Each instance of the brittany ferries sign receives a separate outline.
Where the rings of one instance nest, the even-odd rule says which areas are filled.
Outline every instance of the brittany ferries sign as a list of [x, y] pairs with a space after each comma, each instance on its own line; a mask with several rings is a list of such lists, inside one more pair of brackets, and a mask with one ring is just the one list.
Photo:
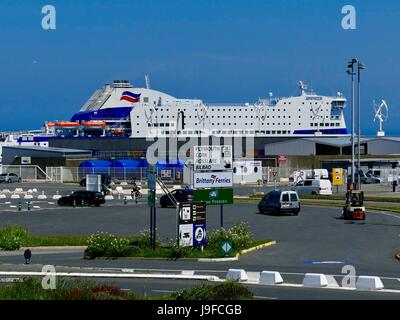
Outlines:
[[221, 172], [194, 172], [194, 188], [217, 188], [232, 187], [233, 183], [233, 175], [232, 171], [225, 171]]

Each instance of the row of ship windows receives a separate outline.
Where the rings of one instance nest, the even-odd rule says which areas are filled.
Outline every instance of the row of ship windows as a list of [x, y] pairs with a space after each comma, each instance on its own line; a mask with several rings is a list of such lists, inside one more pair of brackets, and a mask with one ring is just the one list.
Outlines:
[[[236, 116], [211, 116], [212, 119], [216, 118], [220, 119], [221, 118], [225, 119], [226, 118], [230, 119], [232, 118], [236, 119], [238, 117]], [[253, 116], [244, 116], [242, 117], [246, 119], [249, 119], [247, 118], [254, 119], [258, 117]], [[331, 119], [339, 119], [339, 116], [331, 116]], [[291, 118], [291, 116], [282, 116], [282, 118]], [[188, 118], [192, 119], [192, 116], [188, 116]], [[239, 120], [240, 118], [241, 120], [242, 116], [238, 116]], [[270, 119], [270, 116], [266, 116], [266, 118]], [[281, 116], [276, 116], [277, 118], [281, 118]], [[275, 118], [275, 116], [271, 116], [271, 118]], [[209, 119], [209, 116], [206, 116], [207, 119]], [[299, 120], [301, 117], [302, 116], [298, 116]], [[193, 117], [197, 119], [197, 116], [195, 116]], [[163, 116], [160, 116], [160, 118], [163, 118]], [[166, 116], [166, 118], [169, 118], [169, 116]], [[313, 118], [313, 116], [310, 116], [310, 118]], [[326, 116], [326, 118], [329, 118], [329, 116]], [[157, 115], [155, 118], [158, 119]], [[173, 115], [172, 118], [174, 118]], [[185, 118], [187, 118], [186, 116]], [[139, 116], [138, 117], [139, 119]]]
[[[235, 111], [239, 112], [248, 111], [250, 110], [246, 108], [244, 109], [236, 107], [232, 108], [230, 108], [224, 109], [226, 108], [220, 109], [221, 108], [215, 109], [216, 108], [211, 108], [211, 112], [216, 112], [214, 111], [221, 112], [230, 112]], [[286, 109], [282, 109], [278, 107], [279, 108], [271, 107], [273, 108], [268, 108], [265, 110], [277, 111], [281, 111], [286, 112]], [[185, 112], [188, 110], [185, 108], [183, 109], [178, 109], [178, 112], [182, 111]], [[287, 104], [291, 105], [291, 102], [285, 103], [287, 102], [284, 102], [285, 106]], [[256, 109], [252, 108], [251, 107], [250, 112], [256, 111], [254, 110]], [[316, 102], [313, 104], [317, 105], [321, 103], [320, 102]], [[158, 110], [161, 112], [163, 112], [164, 111], [162, 108]], [[328, 105], [333, 104], [328, 102], [325, 104]], [[168, 109], [164, 110], [167, 112], [170, 112], [170, 110]], [[195, 109], [196, 113], [198, 110], [196, 107]], [[314, 103], [310, 102], [309, 105], [311, 105]], [[302, 106], [303, 105], [306, 103], [302, 102]], [[298, 109], [299, 112], [301, 112], [301, 109]], [[309, 110], [312, 111], [312, 109]], [[327, 111], [329, 110], [327, 109], [326, 109]]]
[[[292, 130], [214, 130], [210, 132], [213, 134], [290, 134]], [[203, 131], [195, 130], [187, 130], [179, 131], [178, 129], [177, 134], [184, 134], [182, 135], [190, 134], [201, 134], [202, 132]], [[172, 133], [169, 131], [163, 130], [162, 129], [161, 134], [168, 134]], [[139, 131], [136, 132], [139, 133]]]
[[[148, 123], [148, 127], [172, 127], [175, 125], [168, 123], [152, 123], [154, 124]], [[340, 123], [327, 122], [325, 123], [319, 123], [320, 128], [321, 127], [323, 126], [327, 127], [331, 126], [332, 127], [336, 126], [340, 126]], [[237, 125], [237, 123], [223, 123], [217, 124], [213, 123], [211, 124], [212, 126], [219, 125], [224, 125], [222, 126], [229, 125]], [[318, 123], [310, 123], [311, 127], [316, 126], [314, 127], [318, 127]], [[248, 125], [252, 126], [255, 124], [253, 123], [245, 123], [246, 127]], [[272, 126], [277, 125], [281, 125], [281, 123], [271, 123]], [[263, 121], [262, 125], [266, 125], [269, 126], [271, 124], [270, 123], [264, 123]], [[291, 123], [282, 123], [282, 125], [291, 125]], [[137, 126], [140, 126], [139, 122], [138, 124], [137, 122]], [[301, 125], [301, 123], [298, 124]]]

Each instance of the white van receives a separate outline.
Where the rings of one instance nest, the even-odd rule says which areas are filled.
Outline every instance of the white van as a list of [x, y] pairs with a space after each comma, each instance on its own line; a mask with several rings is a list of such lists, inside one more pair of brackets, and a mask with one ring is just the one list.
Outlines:
[[332, 185], [329, 179], [306, 179], [300, 181], [296, 184], [295, 185], [295, 190], [300, 194], [322, 195], [332, 195]]

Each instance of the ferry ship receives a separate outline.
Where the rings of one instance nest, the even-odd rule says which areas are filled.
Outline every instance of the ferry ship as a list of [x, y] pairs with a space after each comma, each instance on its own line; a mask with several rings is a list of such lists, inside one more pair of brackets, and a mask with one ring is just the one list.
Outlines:
[[[180, 99], [159, 91], [148, 88], [135, 88], [127, 81], [117, 81], [111, 85], [107, 84], [101, 89], [96, 91], [79, 112], [73, 115], [70, 122], [61, 127], [56, 124], [52, 124], [57, 130], [52, 132], [57, 135], [70, 136], [107, 136], [120, 135], [132, 138], [167, 137], [173, 134], [183, 138], [197, 136], [224, 136], [286, 137], [333, 136], [347, 135], [347, 131], [343, 111], [347, 101], [340, 92], [331, 97], [319, 95], [313, 92], [308, 92], [305, 84], [301, 80], [299, 84], [300, 92], [298, 96], [281, 98], [275, 97], [270, 93], [268, 98], [259, 100], [253, 103], [235, 104], [231, 103], [219, 104], [209, 104], [197, 99]], [[91, 127], [87, 128], [89, 122]]]

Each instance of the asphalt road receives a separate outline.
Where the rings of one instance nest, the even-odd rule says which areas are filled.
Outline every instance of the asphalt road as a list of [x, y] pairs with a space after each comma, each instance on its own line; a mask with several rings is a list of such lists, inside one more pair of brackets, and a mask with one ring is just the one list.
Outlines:
[[[375, 275], [389, 278], [385, 280], [391, 287], [398, 288], [400, 284], [399, 277], [400, 264], [393, 256], [400, 248], [400, 215], [386, 213], [368, 212], [366, 221], [360, 222], [342, 221], [339, 208], [317, 207], [303, 206], [300, 216], [274, 216], [257, 214], [256, 203], [237, 203], [231, 206], [224, 206], [224, 226], [229, 227], [241, 221], [247, 221], [256, 239], [277, 239], [277, 245], [242, 256], [238, 262], [211, 263], [187, 261], [102, 260], [90, 261], [81, 261], [82, 253], [73, 252], [57, 254], [34, 255], [37, 263], [73, 266], [125, 267], [134, 268], [202, 270], [219, 270], [225, 273], [228, 268], [243, 268], [247, 271], [275, 270], [285, 273], [287, 278], [300, 278], [305, 272], [318, 272], [340, 276], [343, 265], [352, 264], [356, 269], [357, 275]], [[0, 212], [0, 225], [15, 224], [24, 226], [34, 234], [43, 235], [89, 235], [98, 231], [105, 231], [120, 235], [134, 235], [149, 226], [149, 208], [144, 204], [131, 204], [127, 206], [122, 205], [117, 202], [98, 208], [62, 208], [55, 206], [51, 209], [39, 209], [29, 212]], [[175, 209], [157, 209], [157, 221], [158, 233], [164, 241], [175, 237]], [[219, 207], [207, 207], [207, 224], [208, 232], [219, 227], [220, 221]], [[20, 258], [14, 256], [8, 257], [0, 256], [1, 263], [20, 263]]]

